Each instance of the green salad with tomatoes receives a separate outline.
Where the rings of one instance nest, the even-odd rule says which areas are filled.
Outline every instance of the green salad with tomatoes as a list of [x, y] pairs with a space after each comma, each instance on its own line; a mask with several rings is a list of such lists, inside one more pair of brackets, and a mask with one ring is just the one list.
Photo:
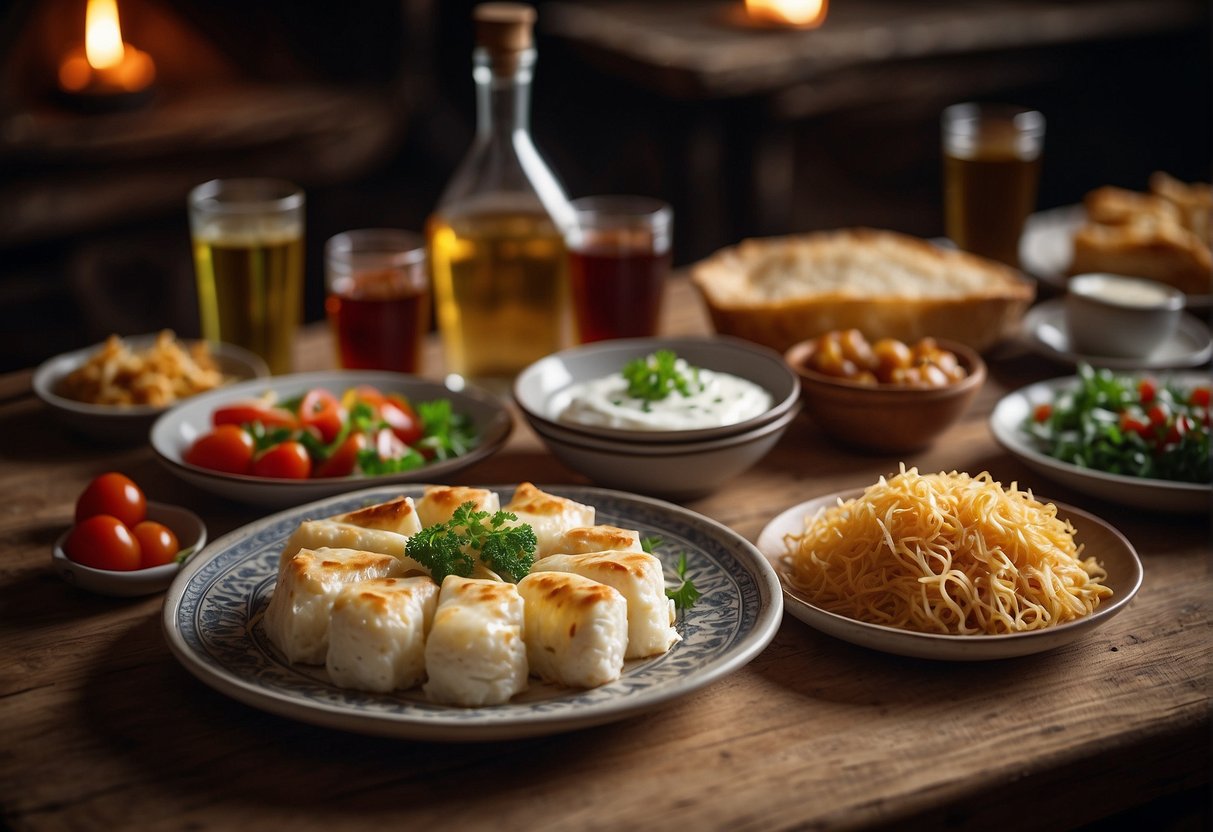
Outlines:
[[1079, 384], [1074, 389], [1057, 392], [1052, 402], [1038, 403], [1023, 429], [1034, 438], [1043, 452], [1062, 461], [1103, 472], [1146, 478], [1195, 483], [1210, 483], [1210, 385], [1185, 388], [1144, 376], [1119, 376], [1106, 369], [1097, 370], [1084, 364], [1078, 367]]
[[213, 430], [195, 440], [183, 457], [188, 463], [219, 472], [285, 479], [384, 475], [408, 471], [465, 454], [475, 446], [478, 438], [468, 416], [454, 412], [449, 399], [418, 402], [365, 385], [347, 390], [340, 398], [325, 388], [313, 388], [300, 397], [280, 401], [264, 398], [234, 402], [217, 408], [211, 415]]

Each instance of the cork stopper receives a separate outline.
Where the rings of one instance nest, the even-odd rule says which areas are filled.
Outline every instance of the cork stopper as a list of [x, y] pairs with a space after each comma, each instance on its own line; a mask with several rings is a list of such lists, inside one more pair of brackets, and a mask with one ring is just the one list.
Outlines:
[[476, 41], [477, 45], [493, 53], [510, 52], [520, 52], [531, 48], [533, 44], [533, 28], [536, 17], [535, 8], [524, 4], [505, 2], [491, 2], [476, 6], [473, 13], [476, 29]]

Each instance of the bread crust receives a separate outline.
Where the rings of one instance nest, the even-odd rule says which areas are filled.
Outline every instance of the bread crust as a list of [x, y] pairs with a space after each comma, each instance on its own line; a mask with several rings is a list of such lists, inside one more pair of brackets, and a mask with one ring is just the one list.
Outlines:
[[[745, 241], [722, 250], [693, 267], [691, 279], [703, 297], [717, 332], [751, 340], [782, 352], [797, 342], [837, 329], [857, 328], [870, 339], [890, 337], [909, 342], [927, 336], [951, 339], [985, 351], [1016, 331], [1022, 316], [1035, 296], [1035, 285], [1013, 269], [964, 252], [943, 249], [921, 239], [890, 231], [856, 228]], [[788, 271], [783, 293], [779, 285], [781, 269]]]

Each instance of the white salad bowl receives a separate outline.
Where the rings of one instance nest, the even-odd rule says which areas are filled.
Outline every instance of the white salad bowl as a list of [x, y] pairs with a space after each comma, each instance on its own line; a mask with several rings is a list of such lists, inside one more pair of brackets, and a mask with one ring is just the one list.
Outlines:
[[[65, 582], [94, 593], [118, 597], [136, 597], [155, 593], [167, 589], [183, 565], [177, 561], [159, 566], [127, 571], [108, 570], [89, 567], [71, 560], [63, 548], [71, 531], [69, 527], [57, 540], [52, 551], [52, 564], [56, 572]], [[163, 524], [171, 530], [177, 538], [181, 550], [187, 553], [186, 559], [193, 557], [205, 546], [207, 539], [206, 525], [195, 513], [182, 507], [154, 502], [147, 502], [147, 519]]]
[[[165, 413], [154, 425], [149, 439], [158, 458], [174, 475], [197, 487], [235, 501], [275, 507], [290, 506], [373, 485], [412, 482], [439, 482], [498, 451], [512, 432], [513, 420], [508, 410], [496, 396], [469, 385], [450, 386], [409, 375], [374, 371], [329, 371], [278, 376], [246, 382], [197, 396]], [[211, 418], [216, 407], [273, 393], [280, 400], [300, 396], [314, 388], [326, 388], [340, 399], [345, 390], [367, 384], [386, 393], [397, 393], [414, 402], [450, 399], [453, 412], [469, 416], [478, 439], [476, 446], [463, 455], [404, 472], [373, 476], [351, 476], [294, 480], [225, 473], [190, 464], [183, 458], [193, 442], [213, 428]]]
[[[551, 428], [631, 446], [649, 443], [699, 442], [744, 434], [781, 419], [795, 408], [800, 394], [800, 381], [777, 352], [726, 336], [623, 339], [591, 343], [552, 354], [532, 364], [521, 372], [514, 383], [514, 397], [527, 420], [536, 430]], [[640, 430], [580, 424], [561, 419], [561, 414], [570, 404], [573, 386], [620, 373], [627, 362], [659, 351], [669, 350], [692, 366], [739, 377], [758, 385], [770, 395], [772, 403], [765, 411], [741, 422], [710, 427], [680, 430]]]

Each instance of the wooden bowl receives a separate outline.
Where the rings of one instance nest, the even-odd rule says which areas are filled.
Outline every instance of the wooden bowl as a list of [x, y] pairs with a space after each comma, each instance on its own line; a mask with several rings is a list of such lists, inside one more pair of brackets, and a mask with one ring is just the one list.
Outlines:
[[809, 362], [816, 348], [815, 339], [799, 342], [785, 353], [785, 359], [800, 378], [804, 408], [827, 435], [856, 449], [882, 453], [916, 451], [933, 444], [969, 407], [986, 379], [986, 365], [975, 350], [957, 342], [936, 338], [939, 347], [955, 354], [967, 373], [964, 379], [944, 387], [922, 388], [887, 384], [876, 386], [862, 384], [826, 375], [809, 368]]

